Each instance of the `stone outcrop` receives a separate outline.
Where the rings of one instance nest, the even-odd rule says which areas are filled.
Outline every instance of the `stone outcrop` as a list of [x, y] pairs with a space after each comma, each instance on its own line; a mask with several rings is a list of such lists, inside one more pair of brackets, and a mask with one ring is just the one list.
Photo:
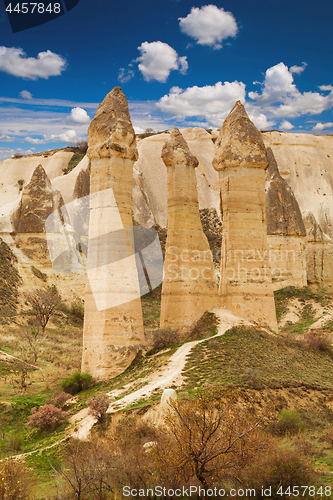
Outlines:
[[50, 214], [61, 207], [64, 203], [61, 195], [59, 191], [53, 189], [50, 181], [42, 165], [38, 165], [34, 171], [30, 182], [24, 187], [18, 211], [16, 213], [13, 220], [14, 230], [19, 233], [45, 233], [45, 221]]
[[15, 243], [29, 259], [44, 265], [50, 265], [48, 249], [45, 232], [45, 223], [50, 214], [56, 211], [61, 215], [61, 208], [64, 204], [62, 197], [59, 191], [54, 189], [42, 165], [38, 165], [33, 172], [30, 182], [25, 185], [17, 208], [12, 215], [12, 224], [15, 235]]
[[89, 169], [83, 170], [80, 171], [76, 179], [74, 189], [73, 196], [74, 194], [74, 199], [80, 198], [86, 196], [90, 194], [90, 167]]
[[126, 99], [120, 87], [116, 87], [108, 94], [100, 105], [89, 127], [88, 134], [88, 155], [91, 161], [90, 188], [90, 217], [87, 271], [88, 278], [85, 299], [85, 311], [83, 341], [82, 371], [90, 373], [98, 379], [107, 379], [120, 373], [131, 363], [144, 342], [144, 336], [139, 284], [136, 265], [132, 229], [132, 198], [133, 164], [138, 157], [134, 131], [131, 122]]
[[285, 180], [281, 177], [273, 152], [271, 148], [267, 148], [268, 167], [266, 171], [266, 223], [273, 285], [274, 289], [278, 289], [288, 286], [302, 287], [307, 285], [306, 264], [305, 250], [306, 242], [306, 231], [300, 209], [297, 201], [291, 188]]
[[323, 232], [333, 239], [333, 136], [327, 135], [297, 134], [270, 131], [262, 134], [266, 147], [271, 147], [277, 162], [280, 173], [292, 189], [302, 213], [311, 211]]
[[196, 157], [192, 155], [185, 140], [177, 128], [174, 128], [169, 139], [162, 149], [162, 159], [167, 168], [168, 188], [168, 226], [162, 290], [161, 311], [161, 328], [170, 327], [179, 331], [180, 338], [199, 319], [203, 313], [217, 305], [217, 290], [212, 257], [207, 239], [203, 232], [200, 219], [195, 168], [199, 165]]
[[313, 214], [310, 211], [305, 214], [304, 219], [305, 225], [307, 232], [306, 262], [307, 268], [307, 279], [309, 284], [321, 288], [326, 288], [329, 292], [333, 293], [333, 242], [322, 230]]
[[260, 134], [248, 117], [242, 104], [238, 101], [224, 122], [217, 140], [213, 166], [219, 173], [222, 203], [223, 236], [221, 258], [221, 279], [220, 286], [221, 306], [231, 310], [234, 314], [270, 327], [277, 331], [277, 325], [269, 258], [269, 250], [266, 231], [265, 208], [265, 171], [268, 165], [265, 147]]

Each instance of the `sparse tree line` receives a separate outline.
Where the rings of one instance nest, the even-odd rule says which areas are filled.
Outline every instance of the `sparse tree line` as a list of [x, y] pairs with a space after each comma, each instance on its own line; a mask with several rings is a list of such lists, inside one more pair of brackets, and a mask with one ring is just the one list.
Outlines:
[[[89, 401], [90, 409], [103, 427], [98, 426], [89, 442], [71, 440], [63, 451], [62, 465], [51, 463], [58, 494], [47, 500], [100, 500], [124, 498], [122, 493], [125, 486], [137, 491], [137, 495], [128, 498], [146, 497], [141, 492], [163, 485], [169, 490], [192, 486], [208, 488], [221, 487], [228, 493], [232, 489], [253, 488], [257, 499], [262, 498], [262, 488], [272, 486], [275, 492], [281, 486], [316, 485], [313, 467], [300, 449], [282, 448], [274, 436], [300, 432], [301, 423], [297, 412], [286, 412], [273, 424], [267, 419], [259, 420], [251, 416], [236, 391], [208, 385], [204, 390], [199, 391], [195, 399], [177, 400], [169, 403], [169, 409], [165, 414], [163, 426], [156, 427], [147, 416], [125, 416], [117, 424], [106, 420], [107, 400], [102, 397]], [[0, 499], [11, 500], [36, 498], [29, 492], [31, 476], [24, 465], [19, 462], [7, 461], [0, 464]], [[53, 404], [65, 405], [68, 396], [62, 394]], [[180, 498], [171, 493], [163, 498]], [[149, 498], [162, 498], [152, 493]], [[270, 498], [282, 498], [274, 495]]]

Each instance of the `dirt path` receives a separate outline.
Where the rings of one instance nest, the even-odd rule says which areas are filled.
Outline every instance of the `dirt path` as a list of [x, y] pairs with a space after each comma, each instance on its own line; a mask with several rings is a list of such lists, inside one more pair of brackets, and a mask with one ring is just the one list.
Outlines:
[[[153, 391], [157, 389], [161, 389], [170, 388], [171, 385], [181, 386], [183, 380], [181, 374], [186, 362], [187, 356], [193, 347], [206, 339], [184, 343], [170, 358], [167, 364], [156, 373], [152, 374], [145, 386], [111, 403], [107, 412], [114, 413], [143, 398], [150, 396]], [[91, 429], [96, 421], [92, 416], [88, 415], [88, 410], [84, 409], [72, 418], [72, 422], [77, 422], [76, 429], [72, 434], [72, 436], [82, 440], [87, 440]], [[213, 311], [219, 319], [218, 333], [214, 336], [220, 336], [235, 325], [244, 324], [251, 324], [233, 315], [230, 311], [222, 309], [217, 309]], [[111, 398], [118, 396], [121, 390], [117, 389], [106, 394]], [[132, 384], [128, 384], [122, 388], [121, 392], [127, 392], [130, 388]]]
[[[187, 356], [193, 347], [207, 339], [203, 339], [186, 343], [181, 346], [170, 358], [166, 365], [160, 369], [157, 373], [152, 374], [145, 386], [111, 403], [107, 413], [114, 413], [139, 400], [144, 397], [148, 397], [155, 389], [163, 389], [168, 388], [173, 385], [181, 386], [183, 380], [181, 374], [186, 362]], [[70, 436], [82, 440], [88, 440], [91, 429], [98, 419], [88, 414], [88, 408], [85, 408], [70, 418], [70, 422], [74, 428], [70, 430], [69, 434], [60, 440], [53, 444], [33, 451], [14, 456], [13, 458], [18, 460], [35, 453], [40, 453], [56, 446], [67, 439]], [[213, 311], [219, 318], [218, 332], [214, 337], [222, 335], [233, 326], [241, 324], [251, 324], [233, 315], [229, 310], [217, 309]], [[121, 393], [129, 390], [132, 384], [128, 384], [121, 389], [117, 389], [106, 394], [109, 398], [113, 398]]]
[[34, 368], [34, 369], [41, 370], [43, 369], [21, 359], [6, 353], [6, 352], [0, 350], [0, 360], [2, 360], [7, 361], [8, 359], [11, 360], [16, 360], [23, 364], [27, 365]]

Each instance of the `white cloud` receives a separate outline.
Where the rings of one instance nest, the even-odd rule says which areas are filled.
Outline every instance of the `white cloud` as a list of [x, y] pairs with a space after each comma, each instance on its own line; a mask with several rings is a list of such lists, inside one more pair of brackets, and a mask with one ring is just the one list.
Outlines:
[[303, 61], [302, 66], [299, 66], [295, 65], [289, 68], [290, 73], [300, 74], [304, 71], [307, 66], [307, 63]]
[[138, 67], [146, 81], [156, 80], [162, 83], [166, 81], [172, 69], [173, 70], [179, 70], [183, 73], [186, 72], [188, 66], [187, 63], [186, 56], [179, 57], [176, 51], [167, 44], [160, 41], [154, 42], [144, 42], [137, 48], [141, 53], [140, 57], [135, 60], [139, 63]]
[[44, 138], [45, 142], [60, 142], [69, 143], [76, 142], [82, 139], [83, 138], [78, 137], [75, 130], [71, 129], [69, 129], [59, 134], [44, 135]]
[[181, 31], [192, 38], [196, 40], [198, 44], [203, 45], [211, 46], [217, 49], [223, 48], [221, 42], [227, 38], [236, 36], [238, 29], [236, 21], [232, 13], [225, 10], [214, 5], [207, 5], [200, 8], [192, 7], [191, 12], [184, 18], [179, 18], [179, 22]]
[[324, 123], [319, 122], [314, 126], [312, 130], [315, 131], [321, 131], [326, 128], [333, 128], [333, 124], [332, 122], [328, 122]]
[[31, 154], [34, 152], [30, 149], [28, 150], [24, 150], [20, 148], [14, 149], [16, 150], [9, 148], [0, 148], [0, 161], [4, 161], [5, 160], [13, 157], [15, 153], [18, 153], [22, 155]]
[[33, 144], [45, 144], [45, 140], [43, 139], [33, 138], [28, 136], [24, 138], [25, 141], [30, 143]]
[[285, 120], [282, 123], [281, 121], [280, 128], [282, 130], [292, 130], [290, 129], [294, 128], [294, 124], [293, 126], [289, 121]]
[[333, 106], [333, 88], [330, 86], [322, 86], [320, 90], [328, 90], [331, 94], [325, 95], [315, 92], [307, 92], [301, 93], [297, 88], [294, 82], [293, 74], [283, 62], [282, 62], [266, 70], [261, 93], [257, 92], [249, 92], [248, 96], [259, 105], [262, 111], [276, 117], [295, 117], [307, 114], [319, 114]]
[[25, 90], [21, 91], [19, 95], [24, 99], [31, 100], [33, 96], [29, 91]]
[[122, 82], [120, 83], [125, 83], [134, 77], [134, 71], [130, 69], [120, 68], [118, 76], [118, 81]]
[[11, 49], [0, 45], [0, 71], [22, 78], [34, 80], [41, 78], [47, 79], [51, 76], [59, 76], [66, 66], [66, 62], [64, 58], [48, 50], [47, 51], [38, 53], [37, 57], [27, 57], [23, 49], [11, 47]]
[[293, 82], [293, 77], [288, 68], [283, 62], [282, 62], [272, 67], [267, 69], [261, 94], [258, 92], [249, 92], [250, 99], [255, 100], [261, 103], [269, 103], [282, 100], [288, 95], [293, 95], [298, 92], [296, 86]]
[[68, 122], [78, 124], [86, 124], [90, 122], [90, 118], [86, 111], [82, 108], [80, 107], [76, 107], [72, 109], [70, 114], [67, 120]]
[[185, 75], [188, 69], [188, 63], [186, 55], [178, 58], [179, 68], [180, 73]]
[[319, 89], [323, 91], [333, 91], [333, 86], [331, 85], [321, 85], [323, 86], [319, 86]]
[[17, 139], [15, 137], [7, 136], [9, 135], [4, 135], [0, 133], [0, 142], [13, 142]]
[[206, 118], [208, 124], [213, 127], [221, 127], [223, 121], [237, 100], [245, 101], [245, 84], [241, 82], [235, 81], [233, 82], [218, 82], [214, 85], [201, 87], [194, 86], [183, 90], [178, 87], [171, 88], [169, 93], [161, 98], [157, 104], [158, 108], [165, 112], [176, 115], [178, 117], [187, 117], [194, 116]]
[[246, 109], [248, 113], [248, 115], [250, 119], [259, 130], [266, 130], [275, 125], [275, 121], [269, 120], [265, 114], [260, 112], [260, 110], [256, 109], [250, 105], [249, 104], [245, 104]]

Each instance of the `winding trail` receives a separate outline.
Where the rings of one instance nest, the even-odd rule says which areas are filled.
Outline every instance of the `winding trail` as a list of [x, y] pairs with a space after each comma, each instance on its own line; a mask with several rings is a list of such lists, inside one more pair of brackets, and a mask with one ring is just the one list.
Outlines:
[[[114, 413], [136, 402], [142, 398], [150, 396], [153, 391], [157, 389], [161, 389], [170, 388], [171, 385], [181, 386], [183, 379], [181, 374], [185, 366], [187, 357], [193, 347], [208, 339], [203, 339], [185, 343], [171, 356], [166, 365], [162, 367], [148, 378], [148, 383], [143, 387], [111, 403], [106, 413]], [[88, 413], [88, 408], [82, 410], [72, 418], [71, 422], [77, 422], [75, 431], [72, 432], [72, 436], [81, 440], [87, 440], [91, 429], [97, 420]], [[228, 330], [234, 326], [241, 324], [252, 324], [236, 316], [226, 309], [215, 309], [213, 311], [219, 319], [218, 332], [215, 336], [209, 337], [212, 338], [222, 335]], [[106, 394], [108, 397], [113, 398], [126, 391], [131, 388], [131, 383], [123, 387], [121, 391], [117, 389]]]
[[[148, 377], [148, 383], [143, 387], [111, 403], [107, 411], [109, 413], [114, 413], [139, 400], [144, 397], [148, 397], [154, 390], [168, 388], [172, 385], [181, 386], [183, 381], [181, 374], [185, 366], [187, 357], [193, 347], [209, 339], [208, 338], [185, 343], [171, 356], [165, 366], [161, 367], [157, 372]], [[88, 440], [90, 432], [97, 420], [96, 418], [88, 414], [88, 408], [85, 408], [70, 418], [70, 422], [73, 426], [69, 431], [68, 435], [53, 444], [36, 450], [0, 460], [0, 462], [11, 458], [18, 460], [30, 455], [37, 453], [41, 453], [46, 450], [54, 447], [71, 437], [83, 440]], [[234, 326], [242, 324], [252, 324], [234, 315], [230, 311], [223, 309], [216, 309], [212, 311], [219, 318], [218, 333], [210, 338], [213, 338], [222, 335], [228, 330]], [[107, 397], [113, 398], [130, 389], [132, 382], [120, 389], [116, 389], [106, 394]]]

